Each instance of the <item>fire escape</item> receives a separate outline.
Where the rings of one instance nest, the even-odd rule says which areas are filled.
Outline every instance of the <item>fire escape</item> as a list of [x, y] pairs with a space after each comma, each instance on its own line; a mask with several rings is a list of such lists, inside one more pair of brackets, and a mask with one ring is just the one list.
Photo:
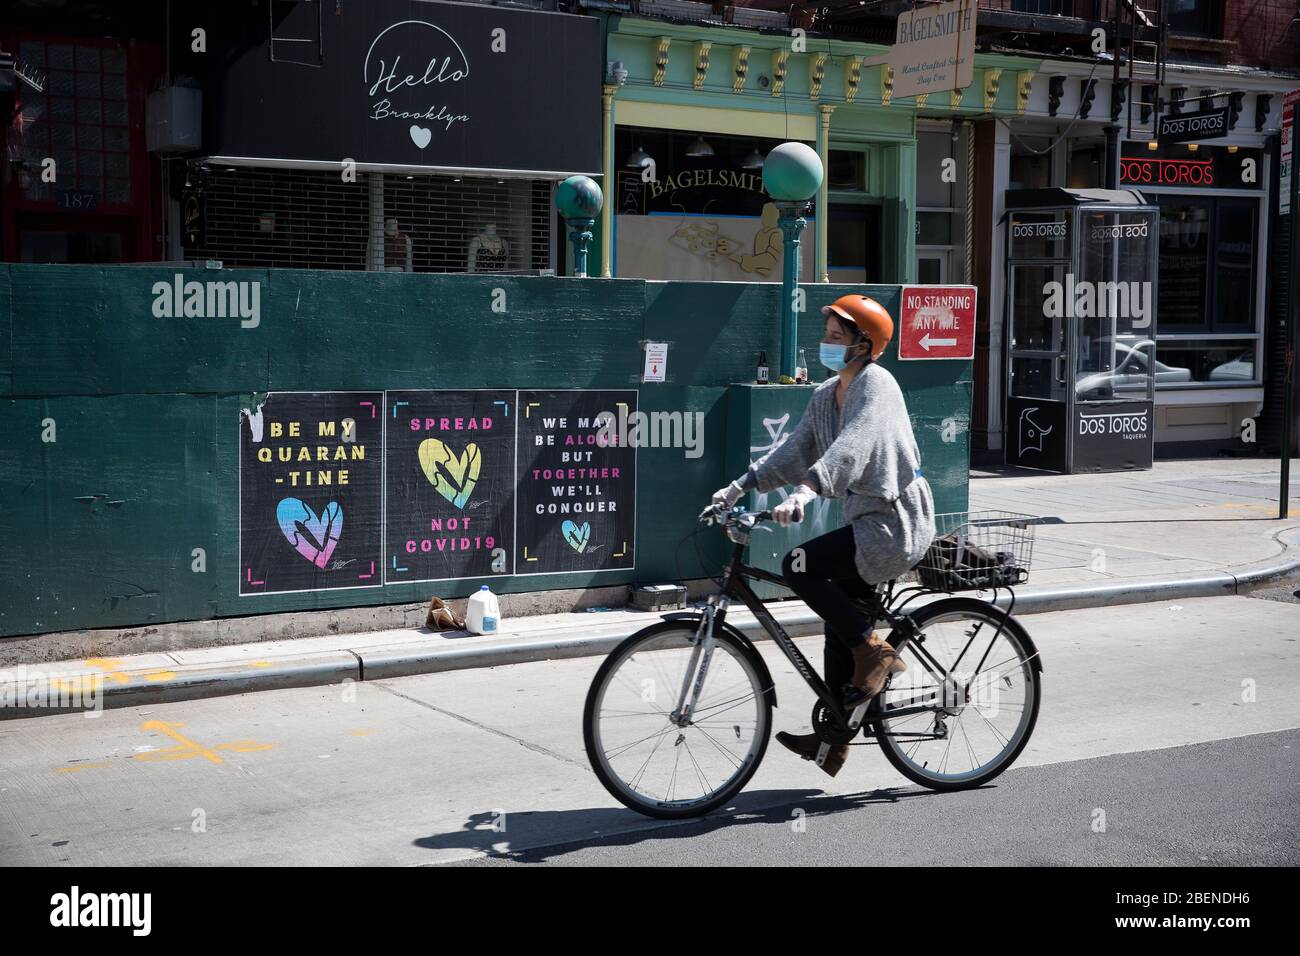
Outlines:
[[1149, 122], [1153, 133], [1166, 105], [1173, 105], [1175, 114], [1181, 109], [1181, 101], [1170, 104], [1165, 102], [1162, 96], [1165, 78], [1168, 32], [1167, 0], [1115, 0], [1112, 35], [1113, 48], [1112, 119], [1118, 121], [1126, 107], [1127, 137], [1134, 138], [1134, 91], [1139, 90], [1138, 127], [1145, 128]]

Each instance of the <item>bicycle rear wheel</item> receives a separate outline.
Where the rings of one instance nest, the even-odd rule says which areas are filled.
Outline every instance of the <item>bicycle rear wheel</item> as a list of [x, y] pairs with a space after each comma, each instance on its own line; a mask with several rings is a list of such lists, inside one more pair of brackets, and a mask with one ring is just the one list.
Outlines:
[[749, 648], [725, 632], [714, 633], [716, 644], [694, 714], [689, 722], [680, 726], [671, 719], [688, 676], [692, 681], [695, 630], [689, 623], [667, 622], [644, 628], [614, 649], [595, 675], [584, 708], [584, 740], [592, 768], [610, 794], [631, 809], [654, 818], [679, 818], [703, 815], [725, 804], [747, 784], [766, 751], [771, 721], [771, 704]]
[[[876, 737], [886, 758], [906, 777], [927, 788], [945, 791], [975, 788], [993, 779], [1010, 766], [1025, 747], [1035, 725], [1041, 701], [1040, 663], [1022, 626], [989, 603], [971, 598], [953, 598], [932, 603], [911, 616], [918, 632], [899, 640], [896, 650], [909, 667], [881, 695], [882, 714], [872, 716]], [[925, 711], [890, 718], [889, 710], [928, 705]]]

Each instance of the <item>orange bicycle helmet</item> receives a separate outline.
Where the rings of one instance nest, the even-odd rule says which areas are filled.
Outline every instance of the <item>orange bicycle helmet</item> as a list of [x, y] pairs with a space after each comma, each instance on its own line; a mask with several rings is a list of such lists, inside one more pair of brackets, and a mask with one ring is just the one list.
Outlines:
[[851, 323], [863, 334], [869, 338], [871, 343], [873, 362], [882, 355], [894, 332], [894, 322], [888, 311], [874, 299], [863, 295], [853, 294], [843, 296], [821, 309], [823, 315], [834, 314]]

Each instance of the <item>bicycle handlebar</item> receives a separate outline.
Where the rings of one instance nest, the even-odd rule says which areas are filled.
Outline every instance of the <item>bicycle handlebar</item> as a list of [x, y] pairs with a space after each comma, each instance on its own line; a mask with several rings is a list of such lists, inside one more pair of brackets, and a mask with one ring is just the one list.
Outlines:
[[719, 506], [709, 505], [702, 511], [697, 520], [709, 523], [718, 522], [727, 527], [731, 527], [747, 518], [752, 519], [751, 526], [772, 519], [772, 512], [768, 510], [757, 512], [750, 512], [739, 506], [724, 511]]

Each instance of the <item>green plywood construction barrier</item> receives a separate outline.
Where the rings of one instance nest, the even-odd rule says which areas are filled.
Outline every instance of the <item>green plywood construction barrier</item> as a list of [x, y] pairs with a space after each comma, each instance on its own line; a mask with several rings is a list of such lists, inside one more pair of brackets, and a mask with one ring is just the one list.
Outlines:
[[[14, 265], [0, 268], [0, 533], [0, 636], [295, 610], [403, 602], [468, 595], [487, 579], [394, 585], [370, 589], [238, 597], [240, 407], [260, 392], [477, 388], [638, 389], [641, 410], [703, 413], [703, 455], [690, 459], [680, 447], [638, 449], [636, 569], [630, 571], [492, 578], [490, 584], [502, 593], [699, 577], [717, 570], [724, 544], [716, 531], [691, 540], [695, 516], [711, 492], [733, 476], [727, 458], [728, 386], [752, 380], [758, 351], [766, 350], [774, 365], [779, 344], [778, 285], [351, 273], [291, 270], [183, 271], [183, 280], [258, 283], [256, 318], [156, 317], [154, 284], [173, 282], [176, 270], [160, 268]], [[891, 351], [885, 358], [907, 395], [931, 483], [942, 511], [966, 508], [970, 362], [896, 362]], [[816, 309], [851, 289], [810, 284], [798, 340], [815, 356], [823, 322]], [[641, 384], [644, 340], [669, 343], [666, 382]], [[899, 287], [874, 287], [869, 291], [896, 314]]]

